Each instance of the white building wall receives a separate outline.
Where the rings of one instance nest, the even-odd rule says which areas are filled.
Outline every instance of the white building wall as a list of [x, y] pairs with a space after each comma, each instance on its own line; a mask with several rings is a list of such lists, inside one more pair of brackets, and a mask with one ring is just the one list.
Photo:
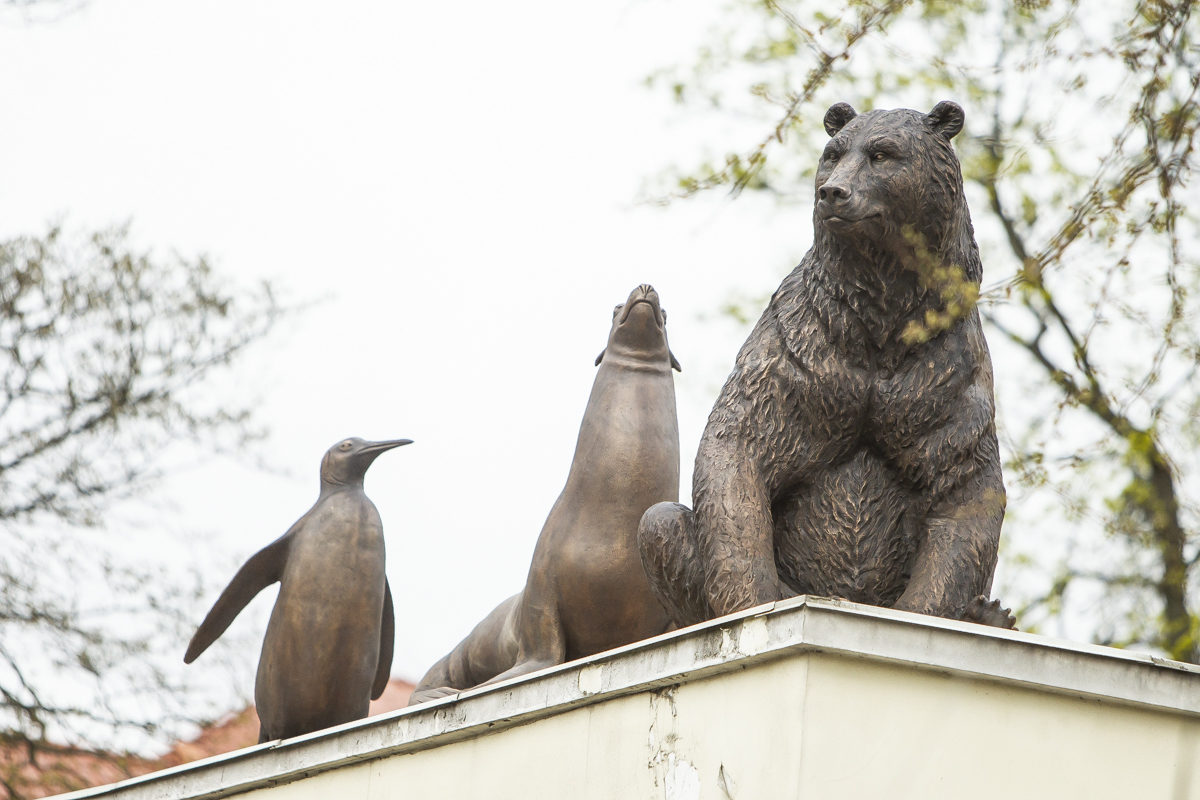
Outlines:
[[642, 798], [649, 800], [736, 800], [766, 798], [929, 800], [1012, 800], [1016, 798], [1200, 799], [1200, 720], [839, 657], [803, 655], [708, 679], [595, 704], [531, 724], [412, 754], [394, 756], [243, 796], [250, 800], [310, 800], [351, 797], [367, 800], [408, 800], [412, 798], [527, 800]]

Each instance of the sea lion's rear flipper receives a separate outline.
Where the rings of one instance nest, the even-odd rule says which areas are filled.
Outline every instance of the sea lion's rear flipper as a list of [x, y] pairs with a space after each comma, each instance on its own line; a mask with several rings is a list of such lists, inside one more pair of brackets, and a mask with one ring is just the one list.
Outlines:
[[251, 557], [236, 574], [207, 615], [192, 638], [184, 658], [185, 663], [191, 663], [222, 635], [238, 614], [258, 593], [271, 584], [280, 580], [287, 559], [291, 530], [289, 532]]
[[378, 663], [371, 694], [371, 700], [378, 699], [382, 694], [388, 685], [393, 658], [394, 644], [394, 607], [389, 585], [385, 577], [385, 589], [382, 616]]

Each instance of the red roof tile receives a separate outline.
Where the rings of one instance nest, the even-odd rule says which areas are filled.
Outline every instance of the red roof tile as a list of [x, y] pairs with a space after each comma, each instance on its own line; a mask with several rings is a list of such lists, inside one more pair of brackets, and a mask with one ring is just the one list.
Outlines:
[[[0, 800], [10, 800], [14, 797], [37, 798], [113, 782], [243, 748], [257, 743], [259, 723], [255, 709], [251, 706], [204, 728], [195, 740], [177, 743], [163, 758], [153, 759], [52, 745], [39, 745], [33, 757], [21, 743], [6, 741], [0, 735]], [[414, 686], [404, 680], [392, 679], [380, 699], [371, 703], [370, 714], [374, 715], [405, 707]]]

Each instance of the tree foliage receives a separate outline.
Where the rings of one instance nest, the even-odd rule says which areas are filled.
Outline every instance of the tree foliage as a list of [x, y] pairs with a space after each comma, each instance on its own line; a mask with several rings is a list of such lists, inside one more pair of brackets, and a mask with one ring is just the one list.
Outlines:
[[0, 21], [15, 20], [23, 22], [36, 23], [49, 22], [61, 19], [81, 9], [87, 4], [88, 0], [0, 0]]
[[[829, 104], [847, 99], [861, 111], [880, 105], [928, 109], [940, 99], [953, 99], [967, 109], [967, 130], [956, 139], [985, 262], [985, 284], [977, 299], [997, 356], [997, 391], [1013, 514], [1006, 526], [1005, 574], [1024, 628], [1036, 629], [1064, 616], [1085, 624], [1096, 642], [1151, 647], [1184, 661], [1198, 660], [1197, 589], [1200, 415], [1197, 375], [1200, 353], [1195, 171], [1200, 99], [1200, 29], [1193, 2], [1066, 0], [907, 0], [745, 0], [734, 4], [692, 67], [653, 76], [680, 104], [735, 122], [737, 141], [725, 156], [672, 174], [663, 201], [711, 190], [767, 192], [783, 203], [810, 203], [812, 170], [825, 139], [820, 120]], [[946, 311], [910, 336], [932, 336], [976, 300], [949, 265], [931, 265], [931, 274], [945, 285]], [[1041, 515], [1047, 500], [1056, 513]]]
[[[0, 745], [19, 746], [28, 758], [0, 766], [0, 784], [12, 797], [20, 797], [19, 776], [49, 741], [70, 745], [120, 741], [121, 730], [154, 735], [185, 715], [177, 686], [146, 656], [172, 646], [177, 601], [188, 593], [149, 564], [109, 556], [98, 528], [109, 505], [146, 487], [156, 476], [159, 457], [172, 442], [185, 438], [217, 450], [232, 450], [260, 435], [247, 408], [224, 403], [207, 383], [270, 329], [282, 313], [268, 285], [252, 293], [225, 286], [205, 259], [162, 258], [130, 248], [124, 228], [77, 239], [55, 229], [41, 237], [21, 237], [0, 242]], [[90, 582], [103, 588], [102, 598], [81, 597], [79, 587]]]

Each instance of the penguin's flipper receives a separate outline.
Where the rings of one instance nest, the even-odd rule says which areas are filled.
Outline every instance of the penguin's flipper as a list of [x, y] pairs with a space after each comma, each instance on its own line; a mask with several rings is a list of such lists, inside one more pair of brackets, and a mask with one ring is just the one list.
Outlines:
[[271, 584], [280, 580], [287, 559], [291, 530], [289, 532], [251, 557], [242, 567], [224, 590], [195, 633], [190, 642], [184, 658], [185, 663], [191, 663], [222, 635], [238, 614], [258, 593]]
[[371, 700], [378, 699], [386, 688], [390, 679], [391, 668], [393, 659], [395, 626], [393, 602], [389, 586], [385, 577], [385, 590], [382, 616], [380, 642], [378, 663], [371, 694]]

